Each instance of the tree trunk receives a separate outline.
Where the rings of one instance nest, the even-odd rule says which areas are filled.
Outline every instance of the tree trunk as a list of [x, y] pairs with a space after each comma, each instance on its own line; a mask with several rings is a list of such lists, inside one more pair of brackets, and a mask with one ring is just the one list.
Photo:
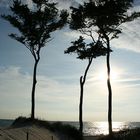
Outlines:
[[34, 68], [33, 73], [33, 81], [32, 88], [31, 101], [31, 119], [33, 120], [35, 117], [35, 90], [37, 81], [36, 78], [37, 67], [39, 60], [35, 60]]
[[79, 130], [81, 134], [82, 137], [83, 135], [83, 98], [84, 86], [86, 79], [87, 73], [89, 69], [92, 62], [93, 58], [89, 58], [89, 61], [85, 71], [84, 76], [81, 76], [80, 79], [80, 96], [79, 111], [79, 123], [80, 127], [79, 125]]
[[108, 75], [107, 80], [108, 94], [108, 123], [109, 135], [112, 136], [112, 91], [110, 79], [110, 44], [108, 36], [106, 39], [107, 39], [107, 61], [106, 59], [107, 63], [107, 73]]
[[83, 109], [82, 111], [83, 107], [82, 109], [83, 103], [83, 84], [82, 80], [83, 82], [83, 78], [81, 75], [80, 80], [80, 97], [79, 110], [79, 121], [80, 127], [79, 125], [79, 130], [82, 136], [83, 130]]

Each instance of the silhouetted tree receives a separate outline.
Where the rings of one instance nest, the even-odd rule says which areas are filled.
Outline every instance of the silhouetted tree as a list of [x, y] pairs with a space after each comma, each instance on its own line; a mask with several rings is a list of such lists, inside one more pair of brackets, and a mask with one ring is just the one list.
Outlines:
[[1, 15], [3, 16], [1, 17], [10, 22], [13, 26], [19, 30], [20, 34], [10, 34], [9, 36], [14, 39], [25, 45], [26, 47], [31, 53], [34, 59], [33, 79], [32, 89], [31, 98], [32, 105], [31, 106], [31, 119], [35, 119], [35, 92], [37, 80], [36, 77], [37, 70], [37, 66], [40, 60], [40, 54], [41, 48], [45, 47], [45, 44], [50, 41], [51, 41], [51, 38], [50, 33], [54, 31], [63, 27], [66, 22], [68, 16], [67, 12], [63, 10], [60, 13], [56, 7], [56, 3], [50, 3], [49, 0], [32, 0], [33, 5], [34, 6], [30, 7], [26, 4], [22, 3], [21, 0], [13, 0], [13, 4], [10, 8], [13, 14], [9, 15]]
[[98, 34], [106, 46], [107, 50], [106, 65], [107, 63], [107, 73], [108, 77], [107, 77], [108, 97], [108, 121], [109, 131], [110, 137], [112, 134], [112, 91], [110, 79], [110, 40], [114, 38], [118, 38], [118, 36], [121, 32], [122, 34], [122, 29], [120, 27], [121, 24], [125, 22], [131, 21], [136, 18], [140, 16], [140, 13], [136, 12], [135, 12], [130, 15], [127, 14], [127, 10], [131, 7], [132, 7], [133, 0], [88, 0], [88, 2], [86, 2], [82, 5], [78, 5], [80, 6], [78, 8], [72, 7], [71, 19], [70, 27], [73, 29], [82, 31], [82, 32], [86, 30], [91, 34], [87, 34], [90, 36], [95, 33], [96, 34]]
[[[69, 47], [65, 52], [66, 53], [75, 53], [79, 56], [76, 58], [83, 60], [85, 59], [88, 60], [88, 64], [87, 65], [84, 73], [83, 76], [80, 77], [80, 95], [79, 112], [79, 130], [82, 136], [83, 132], [83, 98], [84, 86], [86, 79], [88, 71], [92, 63], [93, 58], [96, 58], [97, 57], [106, 55], [107, 51], [107, 50], [103, 45], [102, 40], [101, 42], [99, 37], [97, 41], [96, 42], [93, 38], [93, 36], [91, 36], [92, 40], [92, 42], [88, 44], [84, 41], [85, 39], [81, 36], [80, 35], [79, 39], [73, 42], [71, 42], [72, 44], [73, 45]], [[87, 32], [86, 31], [84, 32], [83, 33], [83, 34]]]

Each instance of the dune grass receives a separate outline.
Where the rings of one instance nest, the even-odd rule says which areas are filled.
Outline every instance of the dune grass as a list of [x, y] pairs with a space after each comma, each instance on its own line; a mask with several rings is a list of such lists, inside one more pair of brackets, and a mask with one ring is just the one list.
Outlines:
[[74, 140], [82, 140], [82, 138], [79, 131], [73, 126], [66, 124], [64, 124], [60, 122], [50, 122], [42, 120], [36, 119], [32, 120], [31, 118], [21, 117], [19, 117], [13, 122], [12, 127], [21, 127], [35, 125], [41, 127], [43, 127], [53, 132], [62, 140], [67, 140], [65, 139]]

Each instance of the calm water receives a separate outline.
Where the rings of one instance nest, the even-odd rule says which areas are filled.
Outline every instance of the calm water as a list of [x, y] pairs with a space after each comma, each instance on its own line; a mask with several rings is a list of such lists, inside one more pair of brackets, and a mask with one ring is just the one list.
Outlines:
[[[108, 134], [108, 123], [106, 122], [85, 122], [84, 125], [84, 135], [95, 135], [104, 134]], [[139, 127], [140, 129], [140, 122], [113, 122], [113, 131], [117, 131], [128, 128], [133, 129], [133, 128], [137, 128]], [[10, 126], [13, 122], [13, 120], [1, 120], [0, 118], [0, 127], [5, 127]], [[62, 123], [69, 124], [70, 124], [78, 128], [79, 127], [79, 123], [77, 122], [64, 122]]]
[[[108, 123], [106, 122], [85, 122], [84, 124], [84, 128], [83, 132], [84, 130], [84, 135], [88, 136], [93, 135], [91, 136], [103, 134], [105, 135], [108, 134]], [[113, 131], [118, 131], [120, 130], [129, 128], [130, 129], [136, 128], [140, 128], [140, 122], [113, 122]], [[65, 122], [66, 124], [70, 124], [76, 127], [77, 128], [79, 128], [79, 123], [77, 122]]]
[[13, 120], [0, 119], [0, 127], [5, 127], [10, 126], [13, 122]]
[[[108, 123], [106, 122], [97, 122], [91, 123], [93, 122], [88, 122], [84, 124], [84, 134], [87, 135], [95, 135], [104, 134], [108, 134]], [[130, 129], [137, 128], [139, 127], [140, 129], [140, 122], [113, 122], [113, 131], [117, 131], [128, 128]]]

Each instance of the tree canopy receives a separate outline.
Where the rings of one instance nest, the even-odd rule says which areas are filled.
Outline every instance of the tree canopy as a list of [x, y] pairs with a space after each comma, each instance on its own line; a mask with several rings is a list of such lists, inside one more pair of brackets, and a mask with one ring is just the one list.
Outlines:
[[112, 91], [110, 79], [110, 69], [111, 71], [110, 62], [110, 55], [111, 49], [110, 40], [116, 38], [118, 38], [120, 33], [122, 33], [122, 29], [120, 27], [121, 24], [127, 22], [131, 21], [138, 17], [140, 17], [140, 12], [133, 12], [130, 14], [128, 14], [127, 10], [133, 6], [133, 0], [88, 0], [88, 1], [83, 3], [83, 4], [76, 8], [75, 7], [71, 7], [72, 11], [71, 15], [70, 26], [71, 29], [78, 30], [82, 33], [92, 38], [92, 39], [94, 43], [94, 34], [97, 34], [99, 39], [101, 43], [105, 45], [102, 46], [106, 46], [107, 52], [106, 59], [107, 73], [107, 77], [108, 97], [108, 125], [110, 137], [112, 134]]
[[[68, 15], [66, 11], [61, 11], [60, 16], [58, 10], [56, 7], [56, 3], [49, 3], [48, 0], [33, 0], [34, 3], [33, 8], [30, 9], [27, 4], [23, 4], [20, 0], [14, 0], [13, 3], [13, 4], [10, 8], [13, 14], [14, 15], [3, 15], [2, 17], [6, 20], [10, 22], [14, 27], [18, 29], [21, 34], [12, 34], [8, 35], [12, 38], [20, 42], [26, 46], [31, 52], [33, 55], [38, 49], [39, 48], [44, 47], [46, 42], [48, 42], [51, 37], [50, 34], [52, 32], [59, 28], [64, 27], [62, 26], [66, 23], [67, 17]], [[58, 16], [59, 14], [59, 18]]]
[[127, 12], [127, 10], [133, 6], [133, 0], [99, 0], [93, 1], [95, 0], [89, 0], [88, 2], [84, 2], [84, 4], [79, 6], [78, 8], [72, 7], [71, 8], [72, 10], [70, 26], [73, 29], [89, 28], [92, 29], [96, 27], [97, 27], [96, 32], [102, 36], [103, 38], [103, 34], [112, 35], [111, 38], [116, 38], [121, 32], [121, 28], [118, 26], [125, 22], [130, 21], [140, 16], [140, 12], [134, 12], [129, 15]]
[[40, 61], [40, 54], [41, 48], [45, 46], [46, 43], [51, 40], [51, 33], [54, 31], [63, 27], [67, 21], [68, 14], [66, 10], [59, 11], [56, 7], [56, 3], [50, 3], [49, 0], [32, 0], [33, 4], [33, 7], [30, 7], [19, 0], [13, 0], [13, 4], [10, 8], [12, 13], [9, 15], [2, 15], [2, 19], [3, 18], [11, 23], [14, 27], [18, 29], [20, 33], [18, 34], [11, 33], [9, 36], [14, 39], [18, 41], [26, 46], [33, 56], [35, 61], [34, 63], [33, 74], [33, 80], [31, 97], [32, 99], [31, 114], [31, 118], [34, 119], [35, 117], [35, 90], [37, 81], [36, 77], [37, 71], [38, 62]]
[[75, 53], [79, 56], [76, 57], [79, 59], [90, 59], [98, 57], [102, 55], [106, 55], [107, 49], [105, 48], [100, 40], [95, 41], [97, 42], [92, 42], [88, 44], [83, 40], [85, 40], [81, 35], [78, 40], [71, 42], [72, 44], [73, 45], [69, 47], [65, 52], [66, 53]]

